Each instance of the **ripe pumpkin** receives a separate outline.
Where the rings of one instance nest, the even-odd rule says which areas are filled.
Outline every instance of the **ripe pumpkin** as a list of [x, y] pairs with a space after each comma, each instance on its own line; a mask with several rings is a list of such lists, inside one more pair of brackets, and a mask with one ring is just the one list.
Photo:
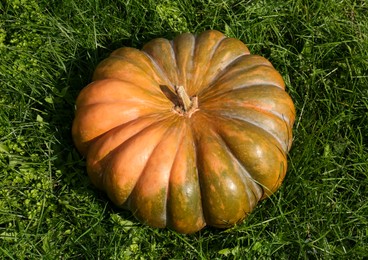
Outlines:
[[283, 79], [267, 59], [250, 53], [245, 44], [235, 38], [228, 38], [218, 31], [210, 30], [196, 36], [189, 33], [181, 34], [171, 41], [161, 38], [150, 41], [141, 50], [125, 47], [116, 50], [98, 65], [94, 73], [93, 82], [82, 90], [76, 101], [76, 112], [72, 133], [76, 147], [87, 159], [87, 171], [93, 184], [106, 192], [111, 200], [117, 205], [130, 210], [141, 221], [153, 227], [168, 227], [182, 233], [193, 233], [208, 225], [223, 228], [230, 227], [246, 217], [254, 208], [260, 200], [269, 196], [278, 189], [284, 179], [287, 167], [287, 156], [292, 140], [292, 128], [295, 118], [295, 109], [290, 96], [286, 93]]

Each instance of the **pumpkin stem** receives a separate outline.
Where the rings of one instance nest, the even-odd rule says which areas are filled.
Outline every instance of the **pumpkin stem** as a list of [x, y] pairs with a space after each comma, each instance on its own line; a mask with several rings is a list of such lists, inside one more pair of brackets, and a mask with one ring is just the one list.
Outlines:
[[183, 86], [175, 86], [174, 89], [175, 93], [165, 85], [160, 85], [160, 88], [164, 95], [174, 104], [173, 111], [178, 114], [184, 116], [191, 117], [191, 116], [194, 112], [198, 110], [198, 98], [197, 96], [189, 97]]
[[183, 86], [175, 86], [175, 90], [178, 98], [179, 104], [183, 110], [183, 112], [188, 112], [189, 110], [192, 106], [192, 101], [186, 92]]

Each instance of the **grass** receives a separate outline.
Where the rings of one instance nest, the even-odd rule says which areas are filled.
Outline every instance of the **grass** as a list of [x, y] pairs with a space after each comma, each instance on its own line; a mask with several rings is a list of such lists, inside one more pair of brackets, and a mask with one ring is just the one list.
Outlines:
[[[1, 259], [334, 259], [366, 259], [368, 255], [368, 55], [368, 5], [366, 1], [352, 0], [295, 0], [275, 1], [267, 0], [229, 1], [221, 0], [145, 1], [141, 0], [121, 1], [75, 0], [55, 1], [37, 0], [0, 1], [0, 255]], [[294, 129], [294, 142], [289, 157], [289, 170], [283, 186], [272, 198], [262, 202], [244, 223], [227, 230], [207, 228], [194, 235], [181, 235], [169, 230], [152, 229], [137, 222], [130, 213], [114, 207], [105, 196], [91, 185], [85, 171], [85, 163], [74, 148], [70, 134], [75, 99], [81, 88], [87, 84], [96, 65], [113, 50], [121, 46], [141, 47], [148, 40], [158, 37], [170, 38], [182, 32], [199, 32], [210, 28], [222, 31], [247, 43], [252, 52], [269, 58], [283, 76], [297, 109], [297, 119]]]

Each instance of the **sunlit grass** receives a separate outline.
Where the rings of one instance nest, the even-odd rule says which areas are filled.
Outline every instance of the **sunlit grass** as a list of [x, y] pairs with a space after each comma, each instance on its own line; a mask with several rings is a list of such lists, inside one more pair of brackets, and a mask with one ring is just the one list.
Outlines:
[[[63, 1], [0, 1], [0, 258], [20, 259], [188, 259], [361, 259], [368, 256], [368, 147], [368, 4], [364, 1], [290, 1], [227, 1], [223, 0], [169, 1], [128, 1], [67, 0]], [[96, 65], [113, 50], [121, 46], [141, 47], [148, 40], [158, 37], [172, 37], [183, 32], [200, 32], [207, 29], [216, 29], [247, 43], [252, 52], [267, 57], [283, 76], [297, 109], [297, 119], [294, 129], [294, 141], [289, 157], [289, 170], [283, 186], [273, 197], [262, 202], [244, 223], [228, 230], [207, 228], [194, 235], [186, 236], [167, 230], [152, 229], [139, 223], [128, 212], [115, 208], [105, 196], [91, 185], [86, 174], [84, 161], [75, 150], [70, 135], [75, 99], [81, 88], [87, 84]]]

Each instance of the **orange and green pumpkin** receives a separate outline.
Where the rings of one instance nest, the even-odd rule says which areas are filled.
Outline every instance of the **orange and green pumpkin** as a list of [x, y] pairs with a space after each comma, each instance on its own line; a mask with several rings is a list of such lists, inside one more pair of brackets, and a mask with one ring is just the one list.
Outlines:
[[290, 96], [286, 93], [283, 79], [267, 59], [250, 53], [246, 45], [236, 39], [227, 37], [214, 29], [195, 36], [189, 33], [179, 35], [172, 41], [160, 38], [148, 42], [141, 50], [125, 47], [118, 49], [99, 64], [94, 73], [93, 82], [82, 90], [76, 101], [76, 112], [72, 133], [76, 147], [87, 159], [87, 171], [93, 184], [105, 192], [115, 204], [132, 211], [139, 220], [153, 227], [167, 227], [182, 233], [193, 233], [208, 225], [223, 228], [232, 226], [247, 216], [261, 199], [268, 197], [280, 187], [287, 169], [287, 156], [292, 140], [292, 128], [295, 118], [295, 109]]

